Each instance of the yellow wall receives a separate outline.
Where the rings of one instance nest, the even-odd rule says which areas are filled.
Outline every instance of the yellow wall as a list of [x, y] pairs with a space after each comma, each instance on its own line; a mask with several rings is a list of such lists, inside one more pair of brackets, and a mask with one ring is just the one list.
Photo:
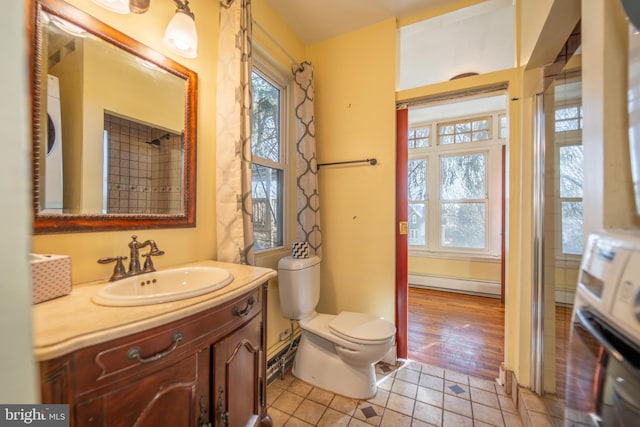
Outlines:
[[341, 36], [309, 46], [306, 57], [314, 64], [316, 73], [316, 136], [319, 163], [375, 157], [378, 161], [377, 166], [324, 167], [319, 174], [319, 190], [321, 197], [323, 243], [322, 284], [319, 311], [334, 313], [347, 310], [371, 313], [395, 320], [395, 108], [396, 30], [395, 19], [387, 21]]
[[32, 238], [32, 251], [38, 253], [53, 253], [70, 255], [72, 260], [72, 280], [74, 284], [108, 278], [114, 266], [97, 264], [97, 259], [105, 256], [128, 255], [127, 245], [132, 234], [137, 234], [141, 240], [152, 238], [166, 254], [154, 260], [156, 267], [161, 268], [203, 259], [216, 259], [215, 204], [215, 168], [210, 165], [215, 164], [216, 121], [215, 106], [216, 98], [218, 19], [218, 2], [206, 0], [192, 0], [190, 5], [196, 15], [198, 35], [200, 45], [197, 59], [186, 59], [173, 54], [165, 48], [161, 41], [165, 27], [175, 12], [175, 6], [170, 2], [155, 1], [146, 14], [119, 15], [108, 11], [87, 0], [68, 0], [71, 4], [84, 10], [95, 17], [192, 69], [198, 74], [197, 157], [197, 207], [195, 228], [104, 232], [37, 235]]

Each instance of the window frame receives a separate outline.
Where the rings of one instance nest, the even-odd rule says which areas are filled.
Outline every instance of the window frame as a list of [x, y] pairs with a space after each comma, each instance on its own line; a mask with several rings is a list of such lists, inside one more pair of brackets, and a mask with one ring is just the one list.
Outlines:
[[272, 251], [279, 251], [285, 249], [289, 241], [289, 234], [290, 214], [288, 209], [291, 189], [289, 184], [291, 174], [289, 160], [290, 133], [289, 118], [292, 103], [290, 98], [291, 90], [291, 79], [284, 72], [279, 70], [268, 61], [256, 55], [253, 59], [252, 76], [254, 72], [267, 81], [275, 86], [280, 90], [279, 133], [279, 139], [280, 143], [279, 150], [279, 162], [254, 155], [252, 150], [252, 165], [255, 164], [265, 167], [282, 171], [282, 183], [281, 187], [282, 195], [282, 219], [281, 223], [282, 241], [281, 245], [265, 248], [259, 248], [255, 245], [255, 250], [256, 254], [263, 254]]
[[[423, 123], [417, 123], [410, 126], [410, 130], [430, 126], [432, 130], [443, 124], [466, 122], [490, 118], [489, 128], [490, 136], [489, 140], [483, 140], [439, 145], [439, 135], [435, 138], [436, 143], [427, 147], [409, 148], [408, 160], [426, 160], [427, 173], [426, 178], [427, 184], [426, 199], [419, 201], [408, 199], [408, 204], [417, 204], [422, 203], [425, 207], [425, 236], [426, 240], [425, 245], [409, 245], [409, 256], [460, 258], [465, 259], [470, 258], [499, 259], [501, 255], [501, 237], [502, 181], [502, 150], [506, 143], [506, 138], [500, 138], [500, 116], [506, 115], [505, 111], [501, 110]], [[485, 248], [480, 249], [451, 247], [441, 245], [441, 207], [444, 202], [451, 204], [451, 200], [443, 201], [441, 197], [441, 157], [474, 154], [486, 152], [485, 177], [486, 204], [485, 217]]]

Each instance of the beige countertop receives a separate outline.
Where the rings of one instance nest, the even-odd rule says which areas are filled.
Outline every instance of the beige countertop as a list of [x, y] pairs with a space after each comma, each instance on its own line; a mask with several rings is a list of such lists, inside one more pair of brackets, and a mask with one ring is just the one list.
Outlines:
[[230, 300], [259, 286], [277, 274], [273, 269], [212, 261], [201, 261], [187, 265], [215, 266], [226, 269], [233, 275], [234, 280], [224, 288], [207, 294], [178, 301], [157, 304], [127, 307], [116, 307], [102, 306], [93, 302], [92, 297], [109, 282], [101, 281], [74, 286], [70, 295], [33, 305], [33, 331], [35, 357], [37, 361], [45, 361], [68, 353], [75, 350], [165, 324], [186, 317]]

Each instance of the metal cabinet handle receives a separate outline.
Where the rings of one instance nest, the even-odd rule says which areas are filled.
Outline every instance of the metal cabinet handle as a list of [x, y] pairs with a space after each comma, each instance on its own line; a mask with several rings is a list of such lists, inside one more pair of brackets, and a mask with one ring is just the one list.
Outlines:
[[178, 332], [174, 334], [172, 340], [172, 344], [169, 348], [154, 355], [149, 357], [145, 358], [141, 356], [143, 350], [139, 347], [134, 347], [129, 349], [126, 356], [127, 360], [133, 361], [137, 361], [141, 363], [148, 363], [156, 361], [166, 356], [172, 352], [176, 349], [179, 343], [184, 337], [183, 332]]
[[248, 315], [256, 301], [254, 297], [252, 296], [248, 299], [247, 304], [247, 305], [244, 310], [240, 310], [236, 307], [233, 307], [232, 312], [234, 316], [244, 317]]
[[223, 386], [221, 385], [218, 390], [219, 394], [217, 402], [218, 420], [218, 427], [222, 427], [227, 425], [229, 420], [229, 414], [226, 410], [226, 406], [225, 391]]

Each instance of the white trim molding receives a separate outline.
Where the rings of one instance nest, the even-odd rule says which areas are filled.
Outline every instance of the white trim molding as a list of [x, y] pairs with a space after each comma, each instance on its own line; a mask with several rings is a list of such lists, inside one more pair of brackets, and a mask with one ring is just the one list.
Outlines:
[[473, 294], [492, 297], [499, 298], [501, 294], [501, 286], [500, 282], [496, 282], [462, 278], [457, 278], [442, 276], [425, 275], [415, 274], [409, 274], [408, 277], [409, 286], [426, 288]]

